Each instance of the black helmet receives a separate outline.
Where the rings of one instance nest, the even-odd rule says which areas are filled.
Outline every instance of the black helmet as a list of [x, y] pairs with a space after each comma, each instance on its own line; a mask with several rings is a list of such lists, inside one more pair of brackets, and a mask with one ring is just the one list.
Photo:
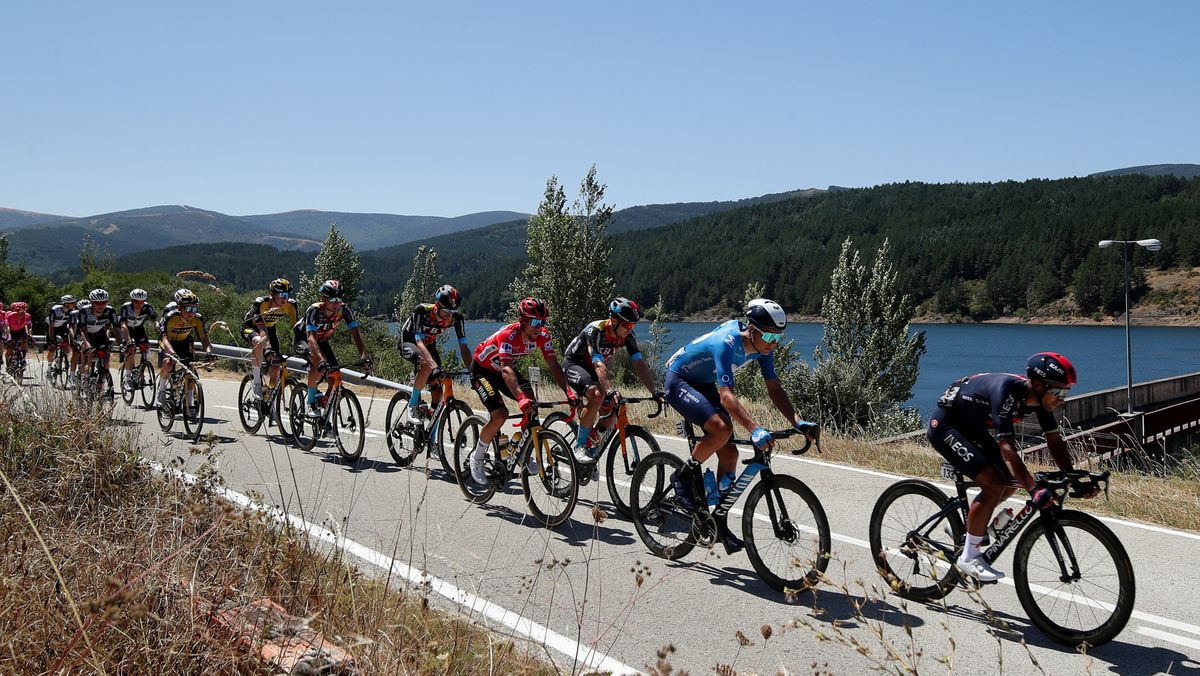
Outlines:
[[1048, 352], [1041, 352], [1029, 357], [1026, 364], [1026, 372], [1028, 377], [1033, 380], [1038, 380], [1051, 387], [1064, 388], [1072, 387], [1077, 381], [1075, 368], [1067, 358], [1061, 354]]
[[434, 295], [436, 302], [443, 308], [450, 310], [454, 310], [458, 308], [461, 302], [461, 297], [457, 289], [447, 284], [438, 288]]
[[327, 298], [341, 298], [343, 293], [340, 281], [335, 279], [327, 280], [320, 286], [319, 291], [320, 296]]
[[780, 305], [772, 300], [757, 298], [749, 302], [745, 310], [746, 316], [750, 325], [768, 333], [781, 333], [786, 327], [787, 323], [786, 314]]
[[610, 302], [609, 309], [611, 315], [621, 320], [632, 324], [637, 322], [644, 316], [638, 305], [633, 301], [623, 297], [618, 297]]

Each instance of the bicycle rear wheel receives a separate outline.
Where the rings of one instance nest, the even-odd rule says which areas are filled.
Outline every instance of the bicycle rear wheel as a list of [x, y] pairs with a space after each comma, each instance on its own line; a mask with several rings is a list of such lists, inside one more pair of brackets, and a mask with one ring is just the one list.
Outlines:
[[156, 415], [161, 430], [165, 433], [169, 433], [173, 426], [175, 415], [174, 407], [173, 403], [177, 396], [174, 393], [168, 392], [166, 403], [156, 405]]
[[577, 422], [569, 418], [567, 413], [560, 411], [553, 411], [543, 418], [542, 422], [544, 428], [552, 430], [559, 433], [570, 445], [573, 445], [577, 436]]
[[260, 428], [264, 419], [258, 398], [254, 396], [252, 375], [248, 374], [243, 377], [239, 387], [238, 396], [238, 416], [244, 430], [250, 434], [255, 434]]
[[137, 375], [141, 400], [144, 406], [148, 408], [154, 406], [154, 399], [156, 391], [157, 379], [155, 370], [149, 362], [143, 362], [138, 365]]
[[[488, 502], [495, 493], [495, 487], [491, 482], [482, 485], [475, 482], [470, 471], [469, 458], [478, 443], [480, 432], [486, 423], [481, 417], [473, 415], [464, 420], [455, 437], [453, 451], [457, 482], [464, 497], [472, 503], [481, 504]], [[486, 462], [489, 466], [498, 461], [496, 439], [492, 443], [488, 449]]]
[[529, 452], [539, 468], [538, 474], [529, 474], [530, 462], [523, 463], [522, 482], [529, 511], [538, 521], [549, 527], [556, 527], [568, 520], [576, 505], [578, 496], [577, 468], [571, 446], [559, 433], [544, 428], [537, 431], [529, 446]]
[[916, 601], [926, 602], [942, 598], [952, 591], [960, 576], [953, 565], [963, 539], [964, 526], [958, 510], [945, 505], [952, 499], [936, 487], [922, 480], [904, 480], [890, 486], [878, 499], [873, 509], [869, 527], [869, 539], [872, 554], [880, 574], [900, 597]]
[[420, 450], [417, 446], [411, 425], [406, 422], [409, 404], [409, 394], [398, 390], [389, 403], [385, 421], [386, 441], [389, 453], [398, 467], [406, 467], [412, 464]]
[[762, 480], [749, 492], [743, 513], [742, 524], [747, 554], [754, 568], [769, 586], [784, 593], [806, 591], [815, 587], [828, 564], [831, 547], [831, 537], [827, 517], [819, 500], [805, 484], [795, 477], [775, 474]]
[[290, 393], [296, 385], [295, 381], [289, 378], [288, 380], [277, 382], [275, 386], [270, 392], [267, 409], [267, 414], [271, 417], [279, 435], [284, 443], [290, 444], [294, 441], [292, 431], [291, 420], [288, 410], [288, 401]]
[[[623, 450], [619, 433], [612, 436], [612, 440], [606, 450], [606, 482], [610, 498], [614, 506], [621, 515], [628, 518], [633, 514], [629, 503], [630, 485], [634, 472], [644, 458], [661, 450], [654, 436], [642, 427], [628, 424], [625, 429], [625, 444]], [[662, 465], [658, 465], [653, 472], [642, 479], [646, 488], [657, 487], [657, 491], [665, 491], [669, 483]], [[651, 496], [651, 501], [656, 503], [658, 499]]]
[[126, 405], [132, 406], [136, 395], [135, 388], [127, 387], [127, 377], [130, 373], [123, 364], [118, 375], [118, 379], [121, 397]]
[[[1027, 528], [1018, 542], [1014, 555], [1014, 581], [1019, 600], [1034, 624], [1054, 641], [1075, 647], [1085, 644], [1093, 648], [1111, 640], [1124, 628], [1133, 611], [1136, 593], [1133, 568], [1127, 552], [1115, 534], [1096, 518], [1081, 512], [1066, 510], [1058, 514], [1055, 540], [1069, 570], [1065, 580], [1053, 548], [1045, 519], [1039, 518]], [[1073, 552], [1079, 569], [1076, 577], [1070, 563], [1069, 552]]]
[[292, 388], [288, 401], [288, 421], [284, 422], [289, 426], [295, 444], [301, 449], [307, 451], [315, 447], [318, 435], [316, 419], [312, 417], [307, 407], [307, 387], [298, 385]]
[[693, 514], [679, 506], [674, 492], [669, 486], [670, 475], [683, 467], [683, 460], [667, 452], [658, 452], [645, 457], [634, 472], [630, 496], [631, 517], [639, 537], [650, 552], [657, 556], [670, 560], [675, 560], [687, 555], [697, 544], [692, 532], [694, 520]]
[[190, 376], [185, 376], [180, 398], [181, 415], [186, 433], [194, 442], [199, 440], [203, 426], [205, 410], [204, 393], [201, 383]]
[[444, 471], [451, 480], [457, 480], [455, 461], [453, 457], [454, 449], [454, 441], [459, 431], [466, 420], [473, 415], [472, 409], [464, 402], [456, 399], [447, 403], [436, 428], [436, 437], [429, 442], [438, 455]]
[[69, 366], [69, 362], [65, 354], [56, 352], [54, 360], [52, 361], [48, 371], [48, 379], [51, 387], [65, 391], [67, 383]]
[[335, 443], [342, 459], [347, 463], [354, 464], [360, 459], [365, 444], [366, 430], [363, 414], [357, 398], [353, 391], [344, 388], [340, 388], [337, 395], [336, 410], [332, 412], [332, 423], [335, 434]]

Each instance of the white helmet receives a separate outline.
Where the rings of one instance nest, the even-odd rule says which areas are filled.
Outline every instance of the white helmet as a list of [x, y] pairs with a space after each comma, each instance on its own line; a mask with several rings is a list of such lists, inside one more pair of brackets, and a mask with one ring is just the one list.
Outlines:
[[88, 299], [92, 302], [107, 302], [109, 299], [109, 295], [107, 291], [101, 288], [95, 288], [89, 294]]
[[786, 327], [787, 322], [786, 314], [780, 305], [774, 301], [762, 298], [757, 298], [749, 302], [745, 311], [750, 324], [765, 332], [772, 333], [782, 332]]
[[191, 296], [195, 295], [188, 289], [184, 288], [179, 288], [174, 294], [174, 299], [177, 303], [180, 302], [182, 298]]
[[130, 293], [130, 299], [137, 301], [143, 301], [147, 300], [148, 294], [144, 289], [138, 288], [134, 288]]

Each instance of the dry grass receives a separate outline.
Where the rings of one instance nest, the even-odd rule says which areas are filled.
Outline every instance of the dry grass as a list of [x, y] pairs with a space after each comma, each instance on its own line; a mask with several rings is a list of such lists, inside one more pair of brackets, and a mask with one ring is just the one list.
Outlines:
[[[205, 463], [199, 487], [154, 474], [139, 458], [136, 433], [45, 393], [35, 407], [25, 405], [8, 390], [0, 390], [0, 467], [4, 478], [0, 512], [0, 673], [271, 673], [271, 669], [210, 630], [211, 611], [268, 597], [350, 652], [363, 673], [557, 673], [553, 665], [535, 659], [528, 650], [457, 617], [431, 609], [425, 598], [386, 587], [337, 555], [327, 553], [261, 515], [244, 513], [211, 496], [211, 486], [218, 481], [213, 463]], [[208, 455], [211, 451], [193, 448], [193, 454]]]

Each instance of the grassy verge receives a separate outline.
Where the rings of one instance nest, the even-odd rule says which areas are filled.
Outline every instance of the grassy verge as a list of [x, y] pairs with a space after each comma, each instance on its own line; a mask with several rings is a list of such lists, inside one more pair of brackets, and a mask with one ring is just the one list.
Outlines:
[[2, 673], [272, 673], [270, 668], [212, 629], [212, 613], [267, 597], [352, 654], [361, 673], [556, 673], [552, 664], [537, 659], [526, 649], [455, 616], [431, 609], [425, 598], [388, 588], [336, 554], [327, 553], [261, 515], [241, 512], [213, 496], [210, 488], [218, 481], [213, 464], [207, 462], [198, 487], [152, 473], [140, 459], [134, 429], [104, 423], [102, 417], [74, 407], [68, 400], [44, 393], [40, 401], [24, 403], [8, 389], [0, 391], [0, 489], [0, 541], [6, 543], [0, 556], [0, 664]]
[[[1109, 500], [1101, 498], [1073, 503], [1078, 509], [1200, 532], [1200, 468], [1193, 459], [1147, 473], [1092, 464], [1091, 469], [1112, 469]], [[925, 443], [911, 442], [876, 444], [852, 438], [827, 436], [823, 440], [821, 453], [810, 450], [807, 457], [829, 462], [909, 476], [940, 479], [941, 457]], [[630, 421], [643, 426], [658, 434], [676, 435], [679, 416], [670, 410], [655, 420], [645, 417], [654, 410], [650, 405], [630, 407]], [[786, 423], [770, 403], [753, 401], [747, 403], [752, 416], [770, 428], [786, 426]], [[635, 397], [649, 396], [641, 387], [623, 387], [622, 392]], [[780, 443], [781, 453], [797, 447], [799, 443], [790, 439]], [[1090, 465], [1078, 459], [1075, 464], [1082, 469]], [[1053, 469], [1030, 464], [1033, 470]]]

